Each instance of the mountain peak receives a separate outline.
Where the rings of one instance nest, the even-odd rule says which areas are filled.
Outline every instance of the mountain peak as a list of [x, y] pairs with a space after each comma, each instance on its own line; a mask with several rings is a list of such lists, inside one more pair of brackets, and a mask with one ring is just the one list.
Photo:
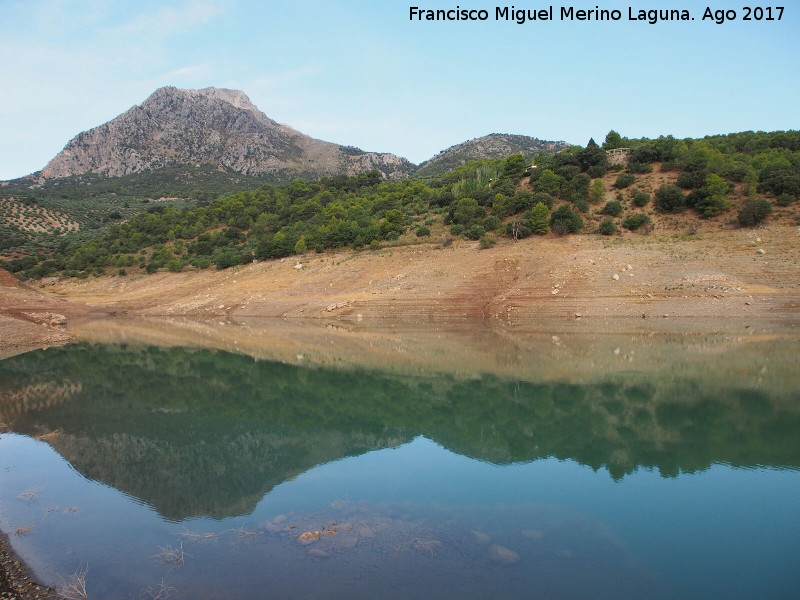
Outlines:
[[277, 181], [299, 177], [316, 178], [321, 176], [343, 174], [352, 175], [378, 168], [388, 178], [402, 178], [413, 172], [413, 164], [392, 154], [365, 152], [312, 138], [274, 121], [261, 112], [243, 91], [211, 87], [196, 90], [167, 86], [156, 90], [142, 104], [134, 106], [111, 121], [79, 134], [41, 170], [40, 176], [46, 180], [91, 172], [108, 176], [118, 176], [182, 165], [192, 166], [206, 164], [253, 176], [268, 177]]

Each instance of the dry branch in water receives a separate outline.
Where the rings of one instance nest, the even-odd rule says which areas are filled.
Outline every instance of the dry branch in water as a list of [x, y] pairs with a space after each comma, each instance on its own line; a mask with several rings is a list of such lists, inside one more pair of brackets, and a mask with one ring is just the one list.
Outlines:
[[192, 543], [198, 543], [205, 542], [218, 539], [219, 535], [214, 533], [207, 533], [201, 534], [191, 533], [187, 531], [179, 534], [182, 538]]
[[88, 566], [81, 568], [75, 573], [71, 575], [67, 581], [62, 578], [62, 584], [57, 591], [59, 600], [87, 600], [88, 598], [86, 587], [86, 576], [89, 570]]
[[34, 526], [27, 526], [16, 529], [15, 534], [17, 536], [22, 536], [27, 535], [32, 531], [33, 527]]
[[178, 548], [173, 548], [169, 545], [160, 548], [161, 552], [152, 557], [156, 559], [170, 565], [174, 568], [179, 568], [185, 564], [185, 557], [191, 557], [191, 555], [185, 553], [183, 549], [183, 543], [181, 542]]
[[50, 513], [60, 511], [60, 507], [56, 506], [45, 509], [42, 518], [43, 521]]
[[162, 580], [160, 584], [154, 588], [146, 588], [140, 592], [140, 600], [165, 600], [171, 596], [176, 590], [172, 587], [166, 586]]

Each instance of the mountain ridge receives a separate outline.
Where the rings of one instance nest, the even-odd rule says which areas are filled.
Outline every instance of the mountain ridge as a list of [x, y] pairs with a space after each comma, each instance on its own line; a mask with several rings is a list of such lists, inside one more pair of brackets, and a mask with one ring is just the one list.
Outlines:
[[374, 169], [381, 171], [387, 179], [405, 178], [413, 171], [414, 165], [404, 158], [388, 153], [369, 152], [312, 138], [273, 120], [258, 109], [244, 92], [213, 87], [191, 90], [167, 86], [158, 89], [141, 104], [134, 106], [108, 122], [78, 134], [40, 171], [33, 176], [41, 181], [88, 173], [94, 173], [111, 177], [156, 170], [167, 166], [209, 164], [254, 176], [268, 176], [283, 180], [298, 177], [316, 178], [321, 176], [342, 174], [353, 175]]

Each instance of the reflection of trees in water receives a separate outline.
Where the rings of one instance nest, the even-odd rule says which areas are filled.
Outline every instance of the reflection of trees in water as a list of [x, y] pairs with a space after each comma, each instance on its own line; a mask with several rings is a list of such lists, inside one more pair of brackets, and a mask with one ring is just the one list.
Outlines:
[[669, 375], [644, 381], [610, 381], [585, 385], [519, 382], [490, 376], [467, 381], [446, 377], [401, 377], [376, 371], [305, 368], [216, 351], [147, 347], [77, 345], [22, 355], [0, 363], [0, 422], [14, 420], [14, 430], [34, 435], [60, 428], [64, 433], [50, 443], [81, 472], [148, 501], [169, 518], [206, 513], [216, 516], [248, 512], [270, 488], [320, 463], [406, 442], [421, 434], [462, 455], [501, 464], [551, 456], [578, 461], [619, 478], [641, 466], [657, 468], [664, 476], [703, 469], [718, 461], [740, 466], [797, 467], [800, 460], [798, 399], [738, 386], [734, 380], [671, 380]]

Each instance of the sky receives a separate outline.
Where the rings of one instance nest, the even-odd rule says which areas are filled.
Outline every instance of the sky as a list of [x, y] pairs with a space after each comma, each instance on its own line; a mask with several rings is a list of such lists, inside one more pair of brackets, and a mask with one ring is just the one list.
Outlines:
[[[451, 145], [493, 132], [514, 133], [584, 144], [592, 137], [601, 142], [610, 128], [630, 137], [667, 135], [691, 137], [748, 130], [800, 129], [800, 5], [787, 1], [782, 22], [701, 22], [704, 6], [696, 2], [603, 2], [599, 8], [643, 9], [667, 6], [691, 9], [696, 21], [651, 24], [636, 22], [531, 22], [523, 25], [501, 22], [410, 22], [408, 8], [488, 8], [493, 18], [495, 3], [424, 0], [307, 1], [183, 0], [178, 2], [74, 0], [0, 0], [0, 180], [22, 176], [42, 168], [75, 134], [105, 122], [146, 99], [157, 88], [168, 84], [189, 89], [216, 86], [243, 90], [266, 115], [314, 137], [371, 151], [392, 152], [419, 163]], [[735, 9], [741, 19], [743, 2], [717, 1], [714, 9]], [[550, 6], [541, 2], [518, 2], [516, 7], [535, 9]], [[575, 7], [596, 8], [600, 1]]]

